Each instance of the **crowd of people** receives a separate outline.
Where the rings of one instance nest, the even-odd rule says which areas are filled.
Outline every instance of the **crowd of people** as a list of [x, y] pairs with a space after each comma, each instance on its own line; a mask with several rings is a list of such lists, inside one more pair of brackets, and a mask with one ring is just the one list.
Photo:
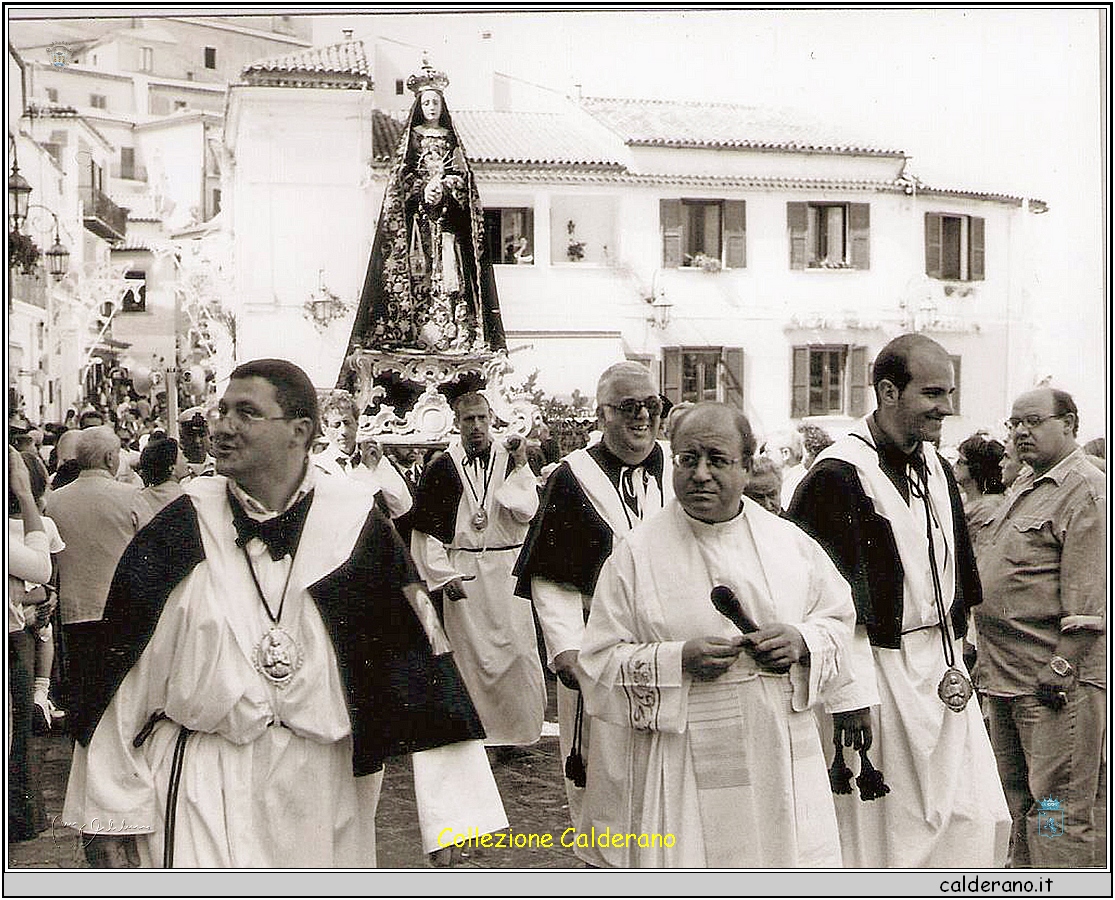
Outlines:
[[548, 678], [556, 678], [559, 741], [568, 812], [578, 857], [591, 867], [1086, 867], [1095, 864], [1095, 807], [1106, 727], [1106, 480], [1102, 444], [1078, 445], [1079, 414], [1069, 393], [1042, 386], [1017, 397], [1003, 428], [978, 432], [951, 449], [940, 442], [956, 383], [947, 350], [922, 335], [901, 335], [881, 350], [872, 368], [877, 410], [834, 437], [810, 422], [757, 436], [740, 410], [712, 402], [668, 405], [640, 363], [616, 363], [599, 376], [596, 433], [564, 457], [546, 430], [495, 439], [493, 409], [482, 391], [454, 397], [456, 436], [446, 449], [383, 444], [346, 391], [318, 396], [304, 372], [284, 360], [255, 360], [236, 369], [218, 403], [181, 414], [175, 441], [160, 422], [88, 416], [53, 434], [9, 422], [9, 840], [31, 838], [46, 826], [30, 733], [64, 724], [76, 741], [62, 819], [129, 823], [118, 832], [87, 835], [87, 857], [93, 866], [374, 866], [376, 812], [385, 760], [411, 754], [423, 847], [432, 865], [454, 865], [460, 854], [441, 834], [483, 835], [509, 826], [491, 768], [543, 734]]

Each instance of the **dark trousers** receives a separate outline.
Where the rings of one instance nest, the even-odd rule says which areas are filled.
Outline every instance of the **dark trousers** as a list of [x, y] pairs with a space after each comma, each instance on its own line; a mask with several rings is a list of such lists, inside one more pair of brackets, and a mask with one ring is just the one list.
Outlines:
[[35, 638], [27, 629], [9, 633], [9, 682], [12, 717], [8, 763], [9, 775], [9, 841], [31, 840], [48, 826], [40, 787], [37, 752], [32, 742]]

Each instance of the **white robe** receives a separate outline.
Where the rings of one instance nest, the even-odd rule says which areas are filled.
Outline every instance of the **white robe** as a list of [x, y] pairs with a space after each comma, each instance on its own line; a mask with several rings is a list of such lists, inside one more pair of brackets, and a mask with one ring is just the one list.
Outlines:
[[[960, 714], [947, 709], [936, 693], [946, 667], [929, 562], [924, 504], [914, 495], [908, 505], [880, 467], [875, 449], [852, 437], [827, 448], [818, 458], [838, 458], [854, 464], [873, 507], [890, 522], [904, 570], [902, 635], [899, 649], [871, 647], [881, 704], [871, 712], [874, 740], [869, 756], [892, 790], [885, 798], [862, 803], [856, 793], [836, 797], [845, 866], [870, 868], [999, 867], [1005, 865], [1011, 820], [998, 775], [997, 766], [977, 698], [973, 696]], [[934, 448], [927, 443], [922, 450], [927, 463], [934, 524], [935, 552], [945, 606], [951, 606], [955, 585], [952, 512], [946, 480]], [[952, 642], [955, 667], [966, 672], [959, 639]], [[872, 440], [866, 423], [861, 419], [852, 431]], [[848, 762], [858, 772], [858, 762]]]
[[[464, 452], [458, 441], [447, 450], [463, 486], [457, 512], [453, 542], [447, 547], [434, 537], [416, 530], [411, 535], [412, 556], [421, 576], [432, 591], [461, 576], [467, 596], [459, 601], [445, 600], [443, 607], [444, 622], [456, 663], [483, 724], [488, 745], [526, 745], [536, 742], [541, 734], [546, 702], [545, 685], [530, 602], [514, 595], [513, 569], [530, 521], [539, 506], [535, 477], [527, 465], [506, 474], [509, 454], [498, 442], [492, 445], [489, 465], [490, 479], [486, 493], [483, 486], [484, 475], [474, 465], [464, 469]], [[471, 524], [482, 505], [487, 518], [487, 527], [479, 531]], [[469, 478], [477, 491], [475, 497], [469, 487]]]
[[[375, 865], [375, 813], [383, 773], [353, 777], [351, 727], [334, 648], [307, 587], [344, 563], [372, 505], [371, 495], [339, 479], [319, 478], [295, 560], [273, 561], [257, 538], [246, 545], [264, 592], [276, 612], [288, 571], [291, 579], [280, 622], [301, 643], [304, 664], [288, 685], [278, 689], [254, 669], [252, 649], [271, 625], [255, 588], [228, 517], [224, 477], [198, 478], [187, 487], [197, 510], [205, 558], [171, 591], [150, 641], [108, 705], [87, 748], [76, 744], [62, 818], [89, 833], [137, 834], [142, 865], [161, 866], [168, 780], [180, 724], [196, 731], [187, 742], [177, 804], [174, 867], [370, 867]], [[461, 831], [480, 823], [480, 833], [506, 827], [506, 818], [481, 742], [469, 741], [412, 754], [424, 851], [438, 849], [437, 834], [446, 826]], [[139, 727], [158, 709], [167, 714], [139, 749], [132, 744]]]
[[[728, 522], [711, 525], [690, 519], [676, 500], [620, 540], [600, 575], [579, 659], [586, 678], [581, 683], [589, 713], [611, 727], [594, 733], [594, 758], [603, 754], [611, 771], [624, 776], [619, 791], [605, 797], [595, 786], [586, 798], [580, 830], [588, 835], [612, 832], [675, 836], [673, 847], [598, 847], [602, 865], [652, 867], [833, 867], [842, 864], [836, 820], [820, 737], [810, 707], [822, 701], [847, 703], [856, 691], [863, 706], [872, 701], [873, 685], [852, 683], [846, 657], [855, 616], [849, 587], [823, 550], [796, 527], [744, 499], [744, 512]], [[785, 676], [761, 670], [745, 651], [727, 673], [710, 682], [696, 681], [681, 669], [684, 641], [708, 636], [733, 637], [740, 633], [710, 602], [711, 587], [729, 585], [758, 626], [787, 622], [799, 630], [810, 652], [809, 665], [794, 664]]]

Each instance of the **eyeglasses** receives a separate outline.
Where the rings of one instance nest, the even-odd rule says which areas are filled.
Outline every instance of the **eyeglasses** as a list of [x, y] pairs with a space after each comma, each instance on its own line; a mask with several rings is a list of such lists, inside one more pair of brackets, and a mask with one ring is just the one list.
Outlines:
[[618, 404], [602, 404], [605, 406], [617, 410], [627, 419], [634, 420], [638, 418], [642, 409], [646, 409], [651, 419], [660, 415], [662, 410], [662, 403], [660, 398], [656, 396], [650, 396], [642, 400], [634, 399], [627, 399]]
[[739, 458], [732, 458], [716, 452], [702, 454], [692, 451], [682, 451], [672, 456], [674, 465], [684, 470], [695, 470], [699, 464], [702, 458], [706, 459], [709, 468], [718, 471], [726, 470], [739, 462]]
[[1021, 424], [1028, 430], [1033, 430], [1048, 420], [1058, 418], [1063, 418], [1064, 414], [1053, 414], [1047, 416], [1029, 415], [1019, 418], [1012, 417], [1008, 419], [1003, 423], [1008, 431], [1015, 431]]
[[241, 408], [224, 408], [220, 407], [210, 410], [206, 415], [206, 420], [211, 428], [223, 419], [227, 419], [233, 430], [240, 431], [265, 421], [276, 421], [289, 420], [293, 417], [285, 416], [267, 416], [249, 409]]

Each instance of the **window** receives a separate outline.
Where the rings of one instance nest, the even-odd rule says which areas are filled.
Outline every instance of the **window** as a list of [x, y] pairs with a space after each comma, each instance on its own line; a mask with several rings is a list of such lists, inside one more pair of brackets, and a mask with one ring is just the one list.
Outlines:
[[216, 69], [216, 48], [212, 47], [204, 47], [204, 66], [208, 69]]
[[56, 88], [47, 87], [45, 90], [48, 101], [55, 104], [58, 100], [58, 92]]
[[869, 234], [870, 204], [787, 202], [787, 223], [790, 236], [790, 269], [823, 268], [868, 269], [870, 260]]
[[791, 418], [802, 418], [808, 416], [843, 415], [858, 417], [866, 414], [867, 376], [867, 351], [865, 347], [841, 345], [810, 345], [793, 347], [792, 354]]
[[153, 49], [149, 47], [140, 47], [140, 71], [147, 72], [153, 71]]
[[671, 402], [715, 400], [727, 403], [743, 411], [744, 356], [741, 348], [695, 347], [691, 348], [663, 348], [661, 378], [662, 392]]
[[534, 246], [533, 210], [529, 208], [491, 208], [484, 211], [486, 249], [494, 264], [533, 264]]
[[135, 179], [135, 153], [134, 148], [128, 147], [122, 147], [120, 150], [120, 177], [126, 179]]
[[667, 267], [714, 266], [722, 265], [731, 268], [744, 268], [746, 264], [746, 201], [736, 200], [683, 200], [663, 199], [660, 203], [660, 224], [663, 241], [663, 265]]
[[105, 95], [97, 94], [90, 94], [90, 106], [94, 108], [103, 109], [107, 109]]
[[211, 190], [211, 202], [210, 217], [217, 215], [220, 211], [221, 207], [221, 191], [218, 187]]
[[188, 105], [186, 100], [174, 100], [174, 111], [186, 109]]
[[126, 287], [122, 295], [121, 313], [145, 312], [146, 293], [145, 272], [141, 270], [130, 270], [125, 273]]
[[926, 274], [934, 278], [968, 281], [984, 279], [984, 219], [980, 217], [951, 215], [938, 213], [925, 213], [925, 226]]
[[397, 96], [401, 96], [404, 94], [405, 86], [403, 79], [395, 79], [395, 93]]

